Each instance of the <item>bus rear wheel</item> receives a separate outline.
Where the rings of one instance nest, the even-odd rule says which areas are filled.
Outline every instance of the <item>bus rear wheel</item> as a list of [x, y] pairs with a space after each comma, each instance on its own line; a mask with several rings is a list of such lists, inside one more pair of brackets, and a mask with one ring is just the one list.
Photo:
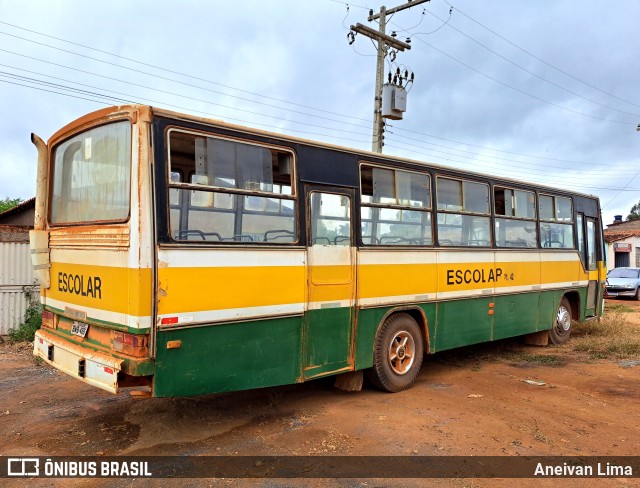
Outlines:
[[388, 392], [398, 392], [408, 389], [414, 384], [421, 367], [424, 351], [423, 339], [419, 326], [411, 316], [405, 313], [397, 313], [388, 318], [376, 334], [374, 349], [373, 367], [366, 372], [367, 378], [376, 388]]
[[571, 307], [569, 301], [565, 296], [560, 301], [553, 325], [549, 332], [549, 339], [551, 343], [557, 345], [565, 343], [569, 338], [571, 332], [572, 316]]

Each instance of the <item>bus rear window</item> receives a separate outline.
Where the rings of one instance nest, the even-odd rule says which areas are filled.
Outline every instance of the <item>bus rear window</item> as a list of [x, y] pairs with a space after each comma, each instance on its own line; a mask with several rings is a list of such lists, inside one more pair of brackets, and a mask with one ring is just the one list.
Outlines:
[[55, 224], [81, 223], [100, 221], [123, 221], [128, 218], [130, 202], [131, 148], [131, 126], [129, 121], [123, 121], [94, 128], [77, 135], [57, 146], [53, 153], [52, 193], [50, 223]]

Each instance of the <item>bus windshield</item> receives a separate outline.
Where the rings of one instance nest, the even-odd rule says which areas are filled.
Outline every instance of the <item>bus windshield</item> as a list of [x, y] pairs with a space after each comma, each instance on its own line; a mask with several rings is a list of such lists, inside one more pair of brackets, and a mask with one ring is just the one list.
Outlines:
[[128, 218], [130, 202], [131, 146], [131, 126], [128, 120], [94, 128], [77, 135], [57, 146], [53, 152], [53, 175], [50, 223], [55, 224], [81, 223], [99, 221], [124, 221]]

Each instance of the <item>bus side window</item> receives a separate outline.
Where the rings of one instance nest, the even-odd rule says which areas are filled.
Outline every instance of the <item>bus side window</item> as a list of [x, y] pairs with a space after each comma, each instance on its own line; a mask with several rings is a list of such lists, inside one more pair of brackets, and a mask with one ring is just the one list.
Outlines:
[[573, 218], [573, 208], [571, 198], [548, 195], [540, 195], [538, 200], [539, 204], [538, 208], [540, 221], [540, 234], [541, 244], [543, 248], [554, 248], [575, 249]]
[[494, 187], [495, 216], [495, 235], [497, 247], [515, 247], [534, 248], [538, 246], [537, 227], [535, 220], [535, 193], [530, 191]]
[[431, 201], [431, 192], [430, 175], [421, 173], [361, 165], [361, 233], [363, 244], [372, 245], [427, 246], [432, 244]]
[[489, 184], [445, 177], [437, 177], [437, 205], [438, 211], [437, 218], [438, 242], [440, 246], [487, 247], [492, 244], [489, 202]]
[[239, 243], [276, 244], [297, 242], [297, 220], [295, 188], [293, 181], [293, 152], [284, 148], [279, 148], [248, 141], [229, 140], [213, 135], [206, 135], [171, 128], [168, 133], [170, 173], [169, 189], [170, 211], [170, 234], [174, 240], [211, 241], [232, 244]]

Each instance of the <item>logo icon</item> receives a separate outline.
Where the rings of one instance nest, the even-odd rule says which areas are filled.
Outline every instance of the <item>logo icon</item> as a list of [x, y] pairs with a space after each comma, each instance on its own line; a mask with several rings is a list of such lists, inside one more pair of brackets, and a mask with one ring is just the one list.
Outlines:
[[8, 476], [20, 477], [37, 476], [39, 475], [39, 458], [8, 458], [7, 471]]

